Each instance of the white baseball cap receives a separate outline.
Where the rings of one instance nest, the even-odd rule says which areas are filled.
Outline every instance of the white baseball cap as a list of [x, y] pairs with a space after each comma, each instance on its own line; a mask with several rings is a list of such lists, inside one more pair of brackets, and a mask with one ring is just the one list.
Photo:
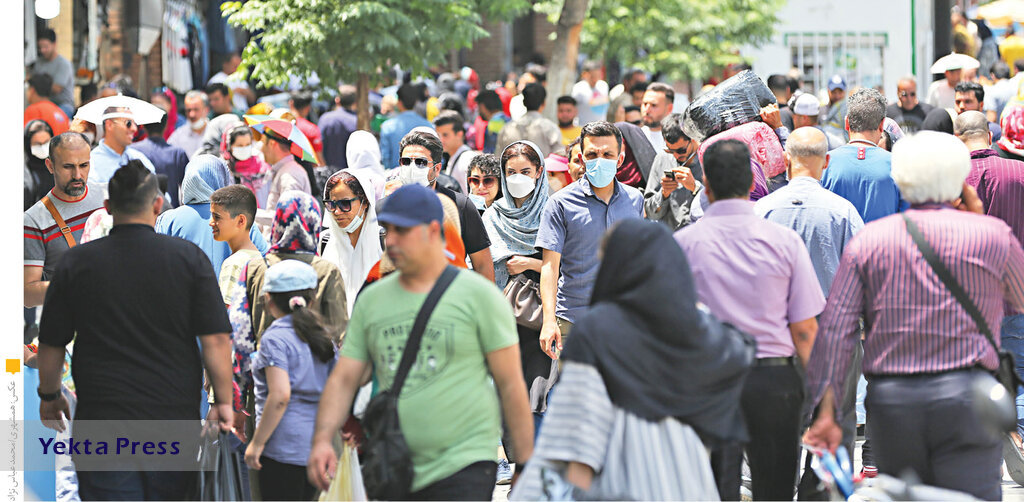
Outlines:
[[797, 97], [793, 105], [792, 110], [793, 114], [809, 116], [817, 116], [820, 112], [820, 104], [817, 98], [812, 93], [804, 93]]

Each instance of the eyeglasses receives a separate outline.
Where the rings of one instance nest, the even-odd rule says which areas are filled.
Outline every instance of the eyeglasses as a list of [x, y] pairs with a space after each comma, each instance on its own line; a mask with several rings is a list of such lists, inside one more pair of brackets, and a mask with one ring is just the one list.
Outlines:
[[430, 159], [419, 157], [400, 157], [400, 165], [404, 166], [408, 166], [414, 163], [417, 167], [424, 168], [428, 167], [430, 164]]
[[471, 186], [478, 186], [482, 184], [485, 188], [490, 188], [494, 186], [497, 182], [497, 176], [468, 176], [468, 184]]
[[669, 148], [666, 146], [664, 150], [667, 153], [678, 155], [685, 155], [690, 146], [688, 143], [687, 146], [675, 149]]
[[324, 200], [325, 207], [330, 211], [339, 210], [342, 212], [351, 212], [353, 202], [358, 201], [358, 198], [347, 198], [349, 199], [329, 200]]
[[898, 93], [900, 97], [916, 97], [916, 92], [912, 92], [902, 91]]

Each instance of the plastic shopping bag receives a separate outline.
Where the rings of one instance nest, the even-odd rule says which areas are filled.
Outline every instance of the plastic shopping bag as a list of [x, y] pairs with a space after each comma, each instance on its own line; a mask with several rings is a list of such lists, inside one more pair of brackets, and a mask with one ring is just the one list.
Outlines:
[[323, 502], [328, 501], [367, 501], [367, 496], [363, 482], [357, 454], [354, 447], [344, 441], [342, 454], [339, 458], [335, 475], [328, 490], [321, 493], [319, 500]]
[[198, 485], [198, 500], [207, 501], [241, 501], [250, 499], [244, 492], [242, 486], [242, 469], [244, 468], [242, 455], [232, 448], [228, 433], [221, 431], [218, 435], [206, 437], [202, 444], [199, 460], [201, 467]]

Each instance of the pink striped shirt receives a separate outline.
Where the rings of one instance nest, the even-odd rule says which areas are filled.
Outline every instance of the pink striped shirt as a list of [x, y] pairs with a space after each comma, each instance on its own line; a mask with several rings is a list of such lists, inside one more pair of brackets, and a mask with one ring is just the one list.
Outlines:
[[[859, 317], [864, 316], [865, 328], [863, 370], [866, 375], [903, 375], [941, 372], [980, 365], [993, 370], [997, 365], [997, 355], [971, 318], [955, 299], [924, 259], [907, 231], [901, 216], [896, 214], [868, 223], [846, 248], [830, 291], [810, 360], [807, 377], [811, 402], [817, 405], [830, 385], [836, 397], [835, 404], [842, 403], [842, 385], [859, 333]], [[992, 217], [956, 210], [948, 206], [922, 205], [906, 212], [983, 314], [997, 341], [1004, 300], [1024, 310], [1024, 250], [1005, 222]]]
[[[971, 170], [965, 181], [976, 189], [988, 215], [997, 217], [1008, 224], [1019, 241], [1024, 247], [1024, 162], [999, 157], [993, 149], [971, 151]], [[1024, 312], [1014, 312], [1007, 304], [1006, 315]]]

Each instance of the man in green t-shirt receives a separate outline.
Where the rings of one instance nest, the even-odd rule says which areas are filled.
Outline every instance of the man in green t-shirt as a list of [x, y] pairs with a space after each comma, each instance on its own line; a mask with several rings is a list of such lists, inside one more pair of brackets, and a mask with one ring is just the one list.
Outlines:
[[[533, 423], [521, 367], [516, 326], [511, 308], [495, 285], [476, 273], [459, 273], [430, 316], [418, 353], [399, 396], [398, 409], [403, 433], [410, 449], [415, 472], [409, 500], [491, 500], [496, 470], [495, 447], [500, 434], [502, 409], [519, 462], [526, 462], [533, 450]], [[326, 490], [335, 471], [337, 456], [330, 441], [347, 419], [355, 393], [374, 371], [382, 390], [390, 388], [414, 320], [429, 291], [447, 266], [442, 229], [443, 209], [435, 193], [419, 185], [407, 185], [392, 193], [377, 218], [387, 231], [385, 242], [388, 255], [398, 270], [364, 290], [354, 308], [339, 359], [326, 384], [320, 402], [307, 470], [311, 483]]]

